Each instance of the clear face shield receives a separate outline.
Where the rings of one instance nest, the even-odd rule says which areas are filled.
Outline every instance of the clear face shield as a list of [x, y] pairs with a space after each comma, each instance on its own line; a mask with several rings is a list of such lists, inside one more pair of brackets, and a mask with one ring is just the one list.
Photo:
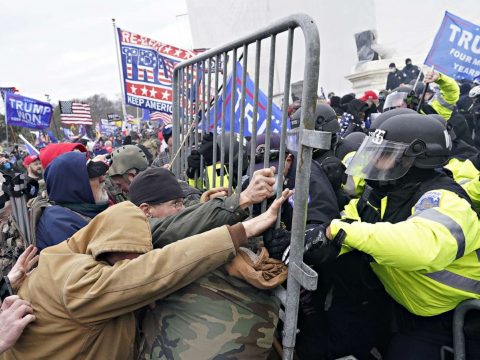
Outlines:
[[298, 152], [299, 146], [300, 148], [299, 142], [300, 128], [296, 128], [291, 130], [287, 130], [286, 142], [286, 146], [289, 151]]
[[406, 99], [408, 94], [404, 92], [400, 92], [396, 91], [388, 95], [386, 98], [383, 108], [386, 111], [391, 109], [403, 107], [407, 107], [406, 103]]
[[346, 170], [346, 174], [369, 180], [395, 180], [404, 176], [412, 166], [416, 156], [407, 156], [406, 154], [410, 146], [409, 144], [401, 143], [385, 140], [380, 136], [369, 136], [365, 138], [362, 144], [349, 164]]

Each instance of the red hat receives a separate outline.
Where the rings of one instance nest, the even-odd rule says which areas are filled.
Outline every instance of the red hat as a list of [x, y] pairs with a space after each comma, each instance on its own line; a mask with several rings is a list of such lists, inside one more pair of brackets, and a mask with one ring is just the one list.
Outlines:
[[378, 100], [378, 97], [376, 93], [372, 90], [367, 90], [363, 93], [365, 94], [359, 99], [363, 101], [370, 100]]
[[39, 156], [37, 155], [30, 155], [26, 157], [25, 157], [23, 161], [23, 165], [26, 167], [28, 166], [35, 161], [39, 160]]
[[72, 151], [77, 150], [81, 152], [87, 153], [87, 148], [83, 144], [77, 143], [57, 143], [53, 144], [49, 144], [44, 148], [40, 150], [40, 159], [44, 170], [55, 158], [64, 153]]

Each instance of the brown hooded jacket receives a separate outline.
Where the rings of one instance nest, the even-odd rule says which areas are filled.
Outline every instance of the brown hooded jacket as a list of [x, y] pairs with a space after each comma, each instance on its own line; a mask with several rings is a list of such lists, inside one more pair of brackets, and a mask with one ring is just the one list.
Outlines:
[[[133, 359], [135, 324], [133, 311], [168, 295], [232, 259], [239, 241], [245, 241], [245, 232], [241, 223], [231, 227], [225, 226], [176, 242], [161, 249], [152, 250], [152, 237], [148, 222], [141, 210], [128, 201], [110, 208], [98, 215], [86, 226], [66, 241], [46, 249], [41, 253], [38, 267], [27, 278], [20, 289], [19, 296], [31, 302], [37, 320], [28, 326], [15, 346], [3, 355], [3, 359]], [[141, 253], [136, 259], [118, 261], [112, 266], [102, 259], [102, 254], [113, 252]]]

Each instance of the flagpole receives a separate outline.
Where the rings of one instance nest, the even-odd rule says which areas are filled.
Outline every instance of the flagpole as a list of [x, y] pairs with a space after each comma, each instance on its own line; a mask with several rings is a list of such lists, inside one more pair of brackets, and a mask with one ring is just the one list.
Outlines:
[[113, 17], [112, 22], [113, 28], [117, 54], [117, 61], [119, 77], [122, 100], [123, 121], [126, 121], [127, 117], [125, 93], [123, 77], [121, 63], [118, 32], [117, 29], [115, 22], [115, 20]]
[[7, 105], [6, 100], [7, 99], [3, 98], [5, 109], [5, 114], [4, 112], [5, 116], [4, 118], [5, 122], [6, 134], [6, 141], [8, 147], [9, 141], [8, 132], [7, 115]]
[[54, 129], [56, 133], [57, 138], [64, 137], [64, 134], [60, 134], [56, 123], [55, 120], [54, 114], [55, 110], [55, 108], [51, 102], [51, 98], [49, 94], [44, 94], [48, 103], [52, 105], [52, 111], [53, 109], [51, 120], [51, 122], [53, 122]]

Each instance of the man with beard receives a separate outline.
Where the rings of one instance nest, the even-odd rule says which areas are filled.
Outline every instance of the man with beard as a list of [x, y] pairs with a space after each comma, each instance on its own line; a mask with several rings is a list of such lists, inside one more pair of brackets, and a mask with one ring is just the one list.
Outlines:
[[36, 186], [39, 190], [39, 192], [45, 190], [45, 183], [42, 176], [43, 174], [43, 170], [42, 165], [40, 159], [38, 155], [29, 155], [23, 160], [23, 164], [27, 171], [27, 177], [26, 179], [27, 183], [33, 183], [32, 185]]
[[102, 161], [102, 155], [88, 162], [84, 152], [67, 152], [54, 159], [45, 170], [45, 179], [49, 200], [55, 204], [45, 208], [36, 225], [37, 248], [41, 250], [49, 246], [55, 245], [67, 239], [77, 231], [87, 225], [90, 220], [108, 207], [108, 195], [105, 189], [105, 174], [108, 169], [108, 165]]

